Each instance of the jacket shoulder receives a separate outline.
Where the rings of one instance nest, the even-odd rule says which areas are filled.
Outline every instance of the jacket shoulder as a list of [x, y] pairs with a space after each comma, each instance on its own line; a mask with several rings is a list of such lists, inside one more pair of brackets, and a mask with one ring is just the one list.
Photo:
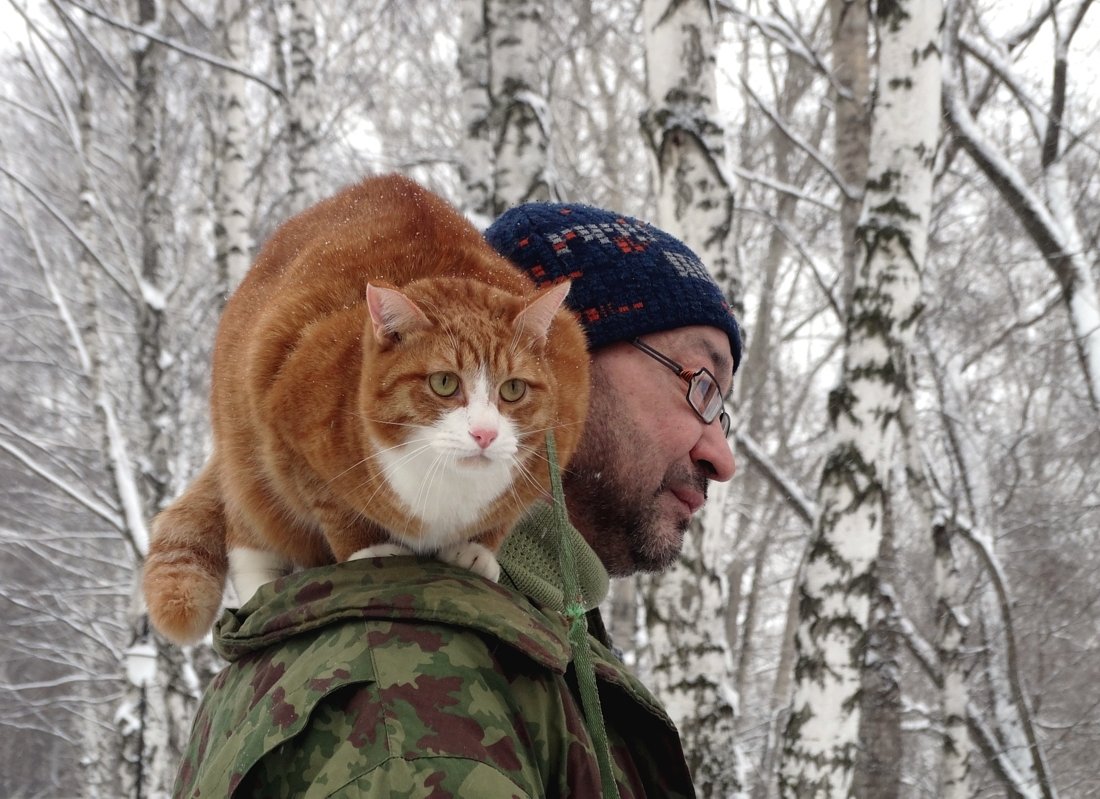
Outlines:
[[243, 795], [300, 795], [306, 787], [348, 784], [389, 761], [435, 757], [480, 764], [516, 784], [535, 784], [548, 741], [537, 745], [527, 730], [539, 728], [539, 721], [560, 712], [560, 682], [569, 658], [563, 630], [520, 596], [449, 567], [429, 577], [418, 563], [399, 580], [396, 570], [365, 592], [362, 570], [334, 568], [277, 587], [267, 605], [225, 615], [219, 625], [219, 647], [234, 660], [214, 681], [205, 695], [179, 775], [177, 795], [211, 794], [228, 794], [258, 781], [263, 790], [242, 790]]
[[469, 571], [428, 558], [394, 557], [353, 561], [298, 573], [265, 585], [242, 611], [227, 612], [217, 625], [215, 645], [220, 655], [231, 661], [284, 639], [345, 622], [358, 620], [428, 622], [477, 631], [514, 648], [555, 671], [563, 672], [571, 658], [565, 621], [540, 611], [522, 594], [479, 577]]

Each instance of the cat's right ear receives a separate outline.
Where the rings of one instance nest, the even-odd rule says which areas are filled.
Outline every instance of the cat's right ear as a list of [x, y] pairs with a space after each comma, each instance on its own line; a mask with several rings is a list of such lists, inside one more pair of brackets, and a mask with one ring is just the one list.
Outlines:
[[542, 292], [515, 317], [515, 324], [517, 329], [536, 342], [545, 342], [555, 315], [567, 297], [571, 287], [571, 281], [563, 281]]
[[431, 328], [431, 322], [419, 307], [410, 299], [397, 289], [368, 284], [366, 291], [367, 304], [373, 326], [373, 333], [376, 341], [387, 346], [400, 342], [403, 336], [411, 331]]

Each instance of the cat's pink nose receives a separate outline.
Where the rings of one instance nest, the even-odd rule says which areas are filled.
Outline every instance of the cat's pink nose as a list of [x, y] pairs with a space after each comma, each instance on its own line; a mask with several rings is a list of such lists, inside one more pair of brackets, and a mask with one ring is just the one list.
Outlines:
[[472, 428], [469, 433], [477, 442], [480, 448], [484, 449], [491, 445], [498, 435], [497, 431], [489, 428]]

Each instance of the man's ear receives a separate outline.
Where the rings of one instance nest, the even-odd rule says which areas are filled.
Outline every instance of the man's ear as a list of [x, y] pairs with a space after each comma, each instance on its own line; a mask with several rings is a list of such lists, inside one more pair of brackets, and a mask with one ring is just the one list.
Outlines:
[[417, 305], [397, 288], [380, 285], [367, 284], [366, 299], [372, 323], [374, 339], [386, 347], [400, 342], [404, 335], [412, 331], [430, 328], [431, 322]]
[[539, 294], [522, 310], [516, 316], [514, 322], [517, 330], [523, 335], [539, 343], [545, 342], [551, 324], [555, 315], [568, 295], [571, 285], [568, 280], [554, 285]]

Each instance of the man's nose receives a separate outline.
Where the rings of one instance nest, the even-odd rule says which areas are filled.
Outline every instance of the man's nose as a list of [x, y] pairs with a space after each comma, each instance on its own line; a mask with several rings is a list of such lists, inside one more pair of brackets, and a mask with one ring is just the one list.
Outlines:
[[717, 421], [703, 425], [701, 435], [691, 453], [692, 461], [704, 471], [708, 479], [722, 482], [730, 480], [736, 472], [736, 465], [730, 445], [723, 433], [721, 425]]

